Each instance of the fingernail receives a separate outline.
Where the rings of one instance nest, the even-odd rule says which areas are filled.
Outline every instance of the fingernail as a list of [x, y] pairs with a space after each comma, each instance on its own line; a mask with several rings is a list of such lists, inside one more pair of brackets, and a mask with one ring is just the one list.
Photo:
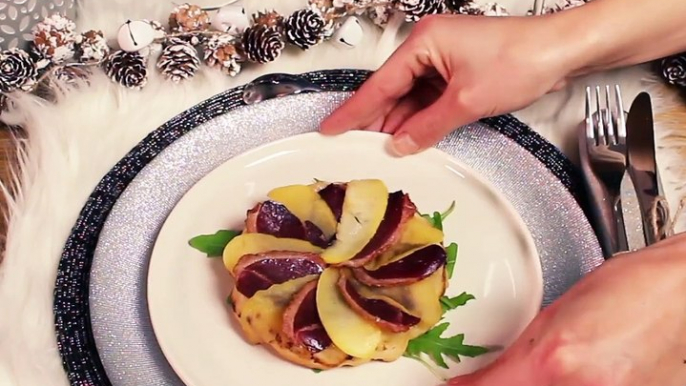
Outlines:
[[408, 133], [403, 133], [393, 137], [392, 144], [391, 149], [392, 147], [393, 152], [400, 156], [412, 154], [417, 152], [420, 148], [418, 144], [414, 141]]

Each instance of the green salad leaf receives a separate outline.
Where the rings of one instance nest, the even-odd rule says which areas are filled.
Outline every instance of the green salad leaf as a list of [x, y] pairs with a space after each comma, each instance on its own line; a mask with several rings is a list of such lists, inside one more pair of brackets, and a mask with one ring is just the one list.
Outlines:
[[215, 234], [201, 235], [195, 237], [189, 240], [189, 245], [194, 248], [204, 253], [211, 258], [221, 257], [226, 246], [233, 238], [241, 234], [241, 232], [230, 230], [218, 230]]
[[459, 363], [462, 357], [476, 357], [488, 353], [488, 349], [483, 347], [464, 344], [464, 334], [460, 334], [450, 337], [442, 337], [443, 333], [448, 329], [450, 323], [441, 323], [424, 334], [410, 341], [404, 355], [411, 358], [420, 359], [422, 354], [426, 355], [438, 366], [445, 369], [449, 368], [446, 362], [445, 357]]
[[456, 297], [443, 296], [439, 299], [444, 313], [465, 305], [471, 300], [473, 300], [476, 298], [471, 294], [464, 292]]
[[454, 200], [449, 207], [443, 212], [434, 212], [431, 214], [422, 214], [421, 216], [427, 220], [431, 225], [440, 230], [443, 230], [443, 221], [454, 211], [456, 204]]
[[446, 262], [446, 269], [449, 279], [452, 278], [457, 259], [458, 249], [458, 245], [455, 243], [451, 243], [446, 249], [446, 255], [447, 253]]

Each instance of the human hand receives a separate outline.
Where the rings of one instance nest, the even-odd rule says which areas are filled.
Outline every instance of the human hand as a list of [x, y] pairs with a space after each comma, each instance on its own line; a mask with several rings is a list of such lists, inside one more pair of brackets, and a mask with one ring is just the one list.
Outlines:
[[686, 386], [686, 301], [682, 298], [686, 290], [686, 235], [680, 235], [635, 253], [615, 257], [582, 280], [554, 304], [540, 313], [512, 346], [497, 360], [489, 366], [475, 373], [448, 381], [450, 386], [491, 386], [514, 385], [541, 386]]
[[563, 86], [567, 75], [576, 68], [578, 48], [572, 45], [562, 45], [562, 35], [569, 32], [559, 30], [555, 17], [535, 18], [474, 17], [453, 15], [437, 15], [424, 18], [417, 24], [408, 38], [378, 71], [373, 74], [349, 100], [321, 124], [322, 134], [337, 134], [353, 129], [363, 129], [394, 134], [393, 148], [398, 155], [412, 154], [433, 145], [454, 129], [484, 117], [511, 112], [525, 107], [546, 93]]

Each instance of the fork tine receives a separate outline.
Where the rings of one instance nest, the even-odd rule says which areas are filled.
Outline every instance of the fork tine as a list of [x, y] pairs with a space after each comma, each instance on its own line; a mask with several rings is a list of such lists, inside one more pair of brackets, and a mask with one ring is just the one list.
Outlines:
[[605, 145], [607, 144], [605, 132], [605, 127], [604, 120], [602, 114], [601, 102], [600, 93], [600, 86], [596, 86], [595, 90], [596, 102], [597, 123], [596, 128], [596, 140], [599, 145]]
[[591, 89], [588, 85], [585, 90], [586, 91], [585, 100], [585, 114], [586, 136], [587, 140], [595, 145], [595, 140], [594, 125], [593, 118], [591, 110], [592, 99], [591, 94]]
[[607, 144], [617, 144], [617, 139], [615, 135], [614, 114], [614, 110], [612, 107], [613, 102], [611, 97], [611, 93], [610, 86], [606, 84], [605, 91], [605, 103], [606, 101], [605, 117]]
[[615, 84], [615, 90], [617, 114], [617, 137], [618, 143], [622, 144], [626, 143], [627, 130], [626, 129], [626, 118], [624, 113], [623, 100], [621, 94], [620, 86]]

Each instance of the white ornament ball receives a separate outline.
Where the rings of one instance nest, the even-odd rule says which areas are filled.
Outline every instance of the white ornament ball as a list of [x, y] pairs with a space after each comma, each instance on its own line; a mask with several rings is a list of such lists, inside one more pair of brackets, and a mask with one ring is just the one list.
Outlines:
[[335, 43], [341, 47], [352, 48], [360, 44], [364, 36], [363, 26], [357, 17], [352, 16], [347, 18], [337, 30], [332, 38]]
[[148, 47], [155, 40], [156, 32], [151, 24], [146, 21], [128, 21], [119, 28], [117, 40], [121, 49], [128, 52], [135, 52], [140, 51]]
[[250, 21], [243, 7], [236, 5], [228, 5], [223, 7], [222, 7], [215, 13], [211, 17], [210, 22], [213, 29], [232, 34], [240, 34], [247, 28], [250, 26]]

